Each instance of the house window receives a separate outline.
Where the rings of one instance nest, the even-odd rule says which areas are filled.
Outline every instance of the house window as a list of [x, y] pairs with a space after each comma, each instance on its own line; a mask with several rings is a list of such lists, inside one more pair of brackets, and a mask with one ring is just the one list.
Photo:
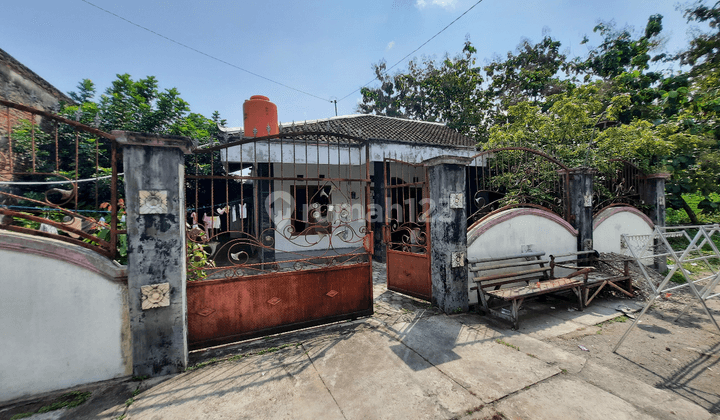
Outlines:
[[330, 201], [331, 186], [303, 185], [297, 185], [293, 187], [293, 197], [295, 206], [292, 218], [292, 223], [295, 234], [309, 235], [322, 234], [329, 234], [331, 231], [331, 222], [328, 217], [328, 211], [331, 200]]

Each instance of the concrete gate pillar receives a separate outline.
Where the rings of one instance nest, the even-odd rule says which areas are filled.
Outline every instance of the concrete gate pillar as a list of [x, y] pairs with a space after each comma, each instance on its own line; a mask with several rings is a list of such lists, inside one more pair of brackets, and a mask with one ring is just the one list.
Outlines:
[[[649, 175], [645, 177], [645, 181], [642, 185], [642, 191], [640, 191], [640, 196], [642, 203], [649, 206], [650, 210], [648, 216], [656, 226], [661, 227], [667, 226], [666, 225], [665, 181], [671, 176], [669, 174], [661, 173]], [[667, 270], [667, 261], [665, 257], [660, 258], [656, 258], [652, 267], [661, 273]]]
[[570, 221], [574, 228], [578, 230], [577, 245], [577, 251], [593, 250], [593, 207], [592, 203], [593, 191], [593, 182], [595, 170], [590, 168], [576, 168], [568, 171], [569, 179], [569, 197], [568, 210], [570, 214]]
[[133, 375], [138, 376], [158, 376], [185, 371], [188, 360], [186, 304], [185, 215], [184, 154], [189, 153], [193, 147], [192, 141], [183, 137], [112, 131], [121, 147], [124, 158], [125, 199], [128, 243], [128, 278], [129, 310], [133, 349]]
[[462, 157], [440, 156], [423, 162], [428, 168], [429, 191], [432, 208], [430, 223], [430, 246], [432, 294], [432, 303], [438, 306], [444, 313], [464, 312], [468, 310], [468, 273], [466, 265], [467, 255], [467, 215], [465, 195], [466, 189], [466, 166], [472, 159]]

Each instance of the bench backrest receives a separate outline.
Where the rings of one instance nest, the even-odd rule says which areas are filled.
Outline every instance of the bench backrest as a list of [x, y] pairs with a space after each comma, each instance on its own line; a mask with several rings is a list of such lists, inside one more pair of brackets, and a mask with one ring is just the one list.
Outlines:
[[551, 275], [551, 260], [546, 258], [541, 258], [546, 254], [543, 252], [535, 252], [502, 257], [471, 260], [468, 261], [470, 267], [469, 269], [473, 281], [481, 288], [498, 287], [507, 284], [533, 280], [540, 280], [549, 279]]

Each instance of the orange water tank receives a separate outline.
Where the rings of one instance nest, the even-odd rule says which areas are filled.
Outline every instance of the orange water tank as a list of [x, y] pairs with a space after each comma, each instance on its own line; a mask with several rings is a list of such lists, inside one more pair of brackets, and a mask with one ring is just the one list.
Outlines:
[[250, 99], [245, 101], [243, 105], [244, 121], [244, 137], [261, 137], [270, 135], [279, 134], [277, 107], [274, 103], [270, 102], [268, 97], [260, 95], [253, 95]]

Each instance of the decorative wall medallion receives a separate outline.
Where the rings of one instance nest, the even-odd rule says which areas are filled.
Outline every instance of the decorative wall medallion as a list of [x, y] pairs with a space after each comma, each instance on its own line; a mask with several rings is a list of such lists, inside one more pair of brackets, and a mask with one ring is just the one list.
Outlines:
[[278, 297], [274, 297], [267, 301], [267, 303], [268, 303], [273, 306], [274, 306], [281, 302], [281, 299], [277, 298]]
[[665, 206], [665, 197], [666, 196], [662, 195], [658, 197], [658, 205], [661, 206]]
[[465, 252], [452, 252], [451, 255], [451, 266], [454, 268], [460, 267], [464, 267], [465, 265]]
[[592, 207], [592, 194], [586, 194], [583, 196], [584, 202], [584, 207]]
[[158, 284], [141, 286], [142, 305], [142, 310], [144, 310], [162, 307], [166, 307], [170, 305], [170, 287], [169, 283], [162, 283]]
[[165, 214], [168, 212], [167, 195], [167, 191], [149, 190], [141, 190], [139, 193], [139, 207], [140, 205], [139, 214]]
[[339, 292], [334, 290], [332, 290], [325, 294], [328, 296], [331, 298], [332, 298], [339, 294]]
[[213, 309], [206, 307], [197, 312], [197, 314], [201, 316], [206, 317], [210, 315], [215, 312], [217, 311]]
[[450, 196], [450, 208], [455, 209], [460, 209], [464, 208], [464, 193], [451, 193]]

